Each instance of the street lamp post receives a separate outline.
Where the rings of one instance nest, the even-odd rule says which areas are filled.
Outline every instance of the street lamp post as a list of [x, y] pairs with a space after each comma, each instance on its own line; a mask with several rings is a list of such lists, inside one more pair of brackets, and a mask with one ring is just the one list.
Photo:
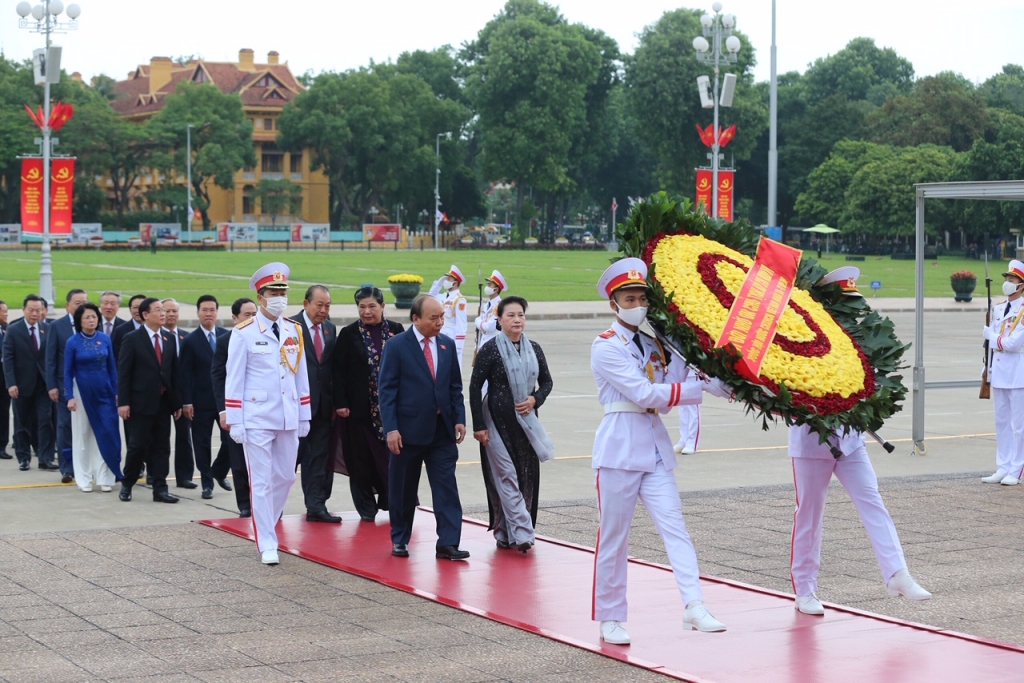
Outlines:
[[[718, 180], [720, 159], [719, 120], [719, 106], [732, 106], [732, 88], [736, 78], [730, 75], [731, 83], [727, 78], [727, 88], [722, 97], [723, 103], [719, 99], [719, 88], [720, 66], [723, 60], [734, 64], [737, 60], [737, 54], [741, 46], [741, 41], [732, 32], [737, 22], [734, 15], [721, 13], [722, 5], [719, 1], [711, 5], [714, 15], [704, 14], [700, 20], [704, 34], [693, 39], [693, 44], [699, 61], [714, 67], [714, 82], [712, 94], [713, 106], [713, 143], [711, 147], [712, 175], [712, 206], [709, 214], [715, 217], [718, 213]], [[710, 44], [708, 38], [712, 39]]]
[[191, 156], [191, 130], [195, 127], [194, 124], [188, 124], [186, 133], [187, 149], [187, 210], [188, 232], [188, 241], [191, 246], [192, 239], [192, 229], [193, 217], [191, 187], [191, 169], [192, 165]]
[[[58, 144], [59, 140], [50, 138], [52, 131], [49, 125], [50, 109], [50, 67], [56, 67], [59, 75], [59, 57], [51, 51], [51, 34], [78, 29], [77, 19], [82, 12], [77, 4], [71, 4], [66, 8], [67, 22], [60, 22], [56, 18], [66, 10], [61, 0], [42, 0], [41, 4], [32, 6], [27, 2], [21, 2], [15, 7], [20, 18], [19, 27], [44, 35], [46, 48], [41, 56], [44, 88], [44, 112], [41, 138], [34, 141], [42, 146], [43, 168], [43, 187], [42, 206], [43, 228], [41, 251], [39, 294], [52, 303], [54, 298], [53, 278], [50, 239], [50, 190], [52, 145]], [[56, 57], [57, 64], [50, 64], [51, 56]]]

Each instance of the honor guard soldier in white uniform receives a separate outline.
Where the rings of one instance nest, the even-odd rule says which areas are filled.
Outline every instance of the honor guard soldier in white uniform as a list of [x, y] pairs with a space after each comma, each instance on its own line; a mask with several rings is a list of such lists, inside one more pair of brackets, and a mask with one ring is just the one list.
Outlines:
[[994, 403], [996, 436], [997, 440], [996, 473], [982, 479], [985, 483], [999, 483], [1010, 486], [1019, 484], [1024, 473], [1024, 355], [1024, 336], [1022, 286], [1024, 282], [1024, 263], [1018, 260], [1011, 260], [1008, 272], [1003, 273], [1004, 280], [1002, 288], [1007, 300], [994, 304], [990, 316], [990, 326], [983, 328], [983, 336], [990, 344], [989, 375]]
[[231, 332], [226, 370], [225, 393], [226, 418], [232, 439], [243, 446], [250, 479], [252, 516], [258, 549], [264, 564], [278, 564], [278, 541], [275, 527], [283, 511], [294, 480], [299, 438], [308, 435], [311, 416], [308, 377], [305, 365], [303, 335], [294, 323], [284, 317], [287, 300], [289, 269], [284, 263], [270, 263], [257, 271], [250, 280], [250, 287], [257, 292], [259, 307], [256, 316], [238, 324]]
[[441, 302], [444, 308], [444, 322], [441, 333], [452, 339], [455, 343], [460, 368], [462, 365], [463, 353], [468, 325], [467, 300], [462, 294], [459, 288], [466, 281], [459, 268], [453, 264], [449, 272], [434, 282], [430, 290], [429, 294]]
[[638, 496], [643, 502], [663, 540], [685, 608], [684, 627], [707, 631], [725, 631], [725, 625], [715, 619], [704, 606], [695, 551], [683, 519], [679, 493], [672, 471], [676, 465], [672, 442], [659, 414], [679, 405], [700, 403], [704, 389], [722, 396], [730, 395], [718, 385], [684, 383], [688, 370], [678, 357], [673, 361], [653, 340], [637, 332], [647, 315], [647, 267], [641, 259], [625, 258], [608, 267], [598, 282], [598, 293], [608, 300], [617, 317], [611, 328], [597, 337], [592, 345], [591, 368], [605, 414], [596, 434], [593, 455], [600, 518], [595, 565], [592, 620], [601, 622], [601, 639], [608, 643], [627, 645], [631, 639], [621, 623], [627, 619], [627, 581], [628, 537]]
[[501, 293], [507, 291], [507, 284], [501, 273], [497, 270], [493, 270], [491, 275], [487, 280], [487, 284], [484, 289], [484, 293], [488, 298], [483, 301], [481, 311], [474, 321], [475, 327], [479, 332], [479, 340], [476, 348], [478, 352], [486, 342], [496, 337], [498, 329], [497, 307], [501, 300]]

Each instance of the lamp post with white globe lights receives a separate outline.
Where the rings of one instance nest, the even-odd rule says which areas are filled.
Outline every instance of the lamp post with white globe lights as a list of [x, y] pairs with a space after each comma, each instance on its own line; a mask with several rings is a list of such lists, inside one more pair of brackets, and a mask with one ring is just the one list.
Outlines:
[[[42, 208], [43, 226], [40, 273], [39, 294], [52, 303], [54, 299], [52, 265], [50, 249], [50, 162], [52, 154], [52, 146], [60, 142], [56, 139], [51, 139], [50, 114], [50, 85], [54, 82], [59, 83], [60, 67], [60, 48], [52, 46], [51, 35], [77, 29], [81, 8], [76, 4], [70, 4], [66, 8], [61, 0], [44, 0], [33, 6], [28, 2], [21, 2], [15, 7], [19, 17], [19, 27], [45, 36], [45, 49], [35, 51], [34, 60], [38, 60], [38, 70], [37, 84], [42, 81], [44, 88], [44, 112], [41, 138], [34, 141], [40, 145], [43, 159], [43, 183]], [[60, 14], [66, 14], [68, 21], [59, 21]]]
[[704, 108], [714, 108], [713, 128], [714, 134], [711, 154], [712, 168], [712, 206], [708, 212], [712, 216], [718, 215], [718, 201], [720, 154], [719, 127], [719, 106], [731, 107], [736, 79], [735, 74], [726, 74], [720, 102], [719, 91], [720, 63], [724, 61], [731, 63], [737, 62], [737, 54], [741, 46], [740, 38], [731, 34], [736, 25], [736, 17], [731, 14], [722, 14], [722, 4], [716, 1], [712, 6], [713, 14], [704, 14], [700, 20], [704, 35], [694, 38], [693, 43], [699, 61], [714, 67], [714, 79], [713, 90], [709, 99], [706, 92], [707, 76], [698, 77], [698, 83]]

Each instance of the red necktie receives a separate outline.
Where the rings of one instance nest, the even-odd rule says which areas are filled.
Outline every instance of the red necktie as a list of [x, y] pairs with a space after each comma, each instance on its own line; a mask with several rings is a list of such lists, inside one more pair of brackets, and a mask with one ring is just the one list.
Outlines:
[[320, 332], [320, 325], [315, 325], [313, 329], [314, 331], [314, 347], [318, 363], [321, 359], [324, 347], [323, 342]]
[[424, 355], [431, 374], [432, 378], [436, 380], [436, 375], [430, 343], [430, 338], [423, 338], [424, 350]]
[[158, 333], [154, 333], [153, 337], [154, 339], [154, 346], [158, 362], [158, 365], [162, 365], [162, 351]]

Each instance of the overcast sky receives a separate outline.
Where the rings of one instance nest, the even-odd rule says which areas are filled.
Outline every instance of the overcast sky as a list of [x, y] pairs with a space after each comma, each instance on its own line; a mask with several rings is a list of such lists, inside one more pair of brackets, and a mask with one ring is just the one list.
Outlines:
[[[404, 51], [433, 48], [446, 44], [457, 46], [473, 38], [504, 4], [502, 0], [334, 0], [311, 2], [272, 0], [164, 0], [160, 2], [117, 0], [77, 0], [82, 9], [79, 30], [55, 37], [54, 43], [65, 47], [62, 66], [67, 72], [80, 71], [87, 80], [100, 72], [122, 79], [138, 63], [148, 63], [151, 56], [197, 55], [211, 61], [236, 61], [239, 48], [253, 48], [260, 63], [268, 51], [277, 50], [295, 73], [343, 70], [392, 59]], [[951, 70], [979, 82], [999, 71], [1004, 63], [1024, 63], [1021, 33], [1024, 23], [1024, 0], [989, 0], [978, 5], [930, 0], [872, 0], [809, 2], [778, 1], [778, 71], [803, 70], [815, 58], [835, 53], [854, 37], [867, 36], [911, 60], [918, 76]], [[638, 34], [666, 11], [682, 6], [709, 8], [711, 3], [682, 5], [664, 0], [566, 0], [556, 3], [567, 20], [600, 29], [614, 38], [625, 53], [634, 51]], [[768, 80], [771, 37], [771, 0], [725, 0], [723, 11], [736, 14], [739, 28], [749, 36], [757, 53], [756, 79]], [[17, 27], [16, 0], [0, 0], [0, 46], [7, 58], [22, 60], [43, 43], [42, 37]]]

